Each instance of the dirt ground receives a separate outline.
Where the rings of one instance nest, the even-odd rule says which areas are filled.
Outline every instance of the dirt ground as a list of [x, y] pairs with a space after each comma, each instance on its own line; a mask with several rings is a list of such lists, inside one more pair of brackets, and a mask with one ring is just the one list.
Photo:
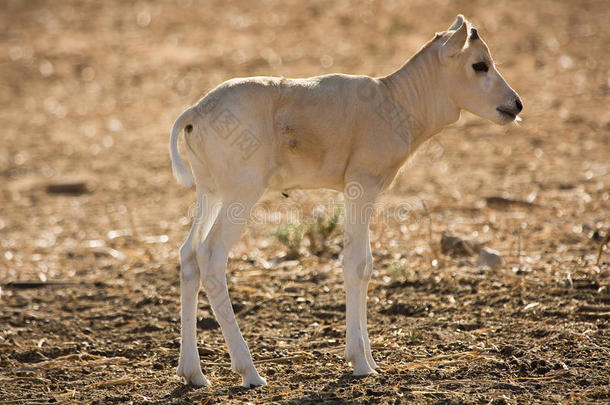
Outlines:
[[[336, 2], [288, 0], [244, 1], [37, 1], [1, 0], [0, 11], [0, 400], [1, 404], [71, 403], [494, 403], [607, 403], [610, 399], [610, 247], [599, 250], [610, 227], [610, 4], [606, 1], [445, 1], [441, 0]], [[179, 281], [178, 248], [187, 235], [193, 213], [194, 191], [180, 188], [171, 175], [167, 146], [171, 124], [180, 112], [217, 84], [232, 77], [262, 75], [303, 77], [332, 72], [383, 75], [396, 69], [425, 42], [450, 25], [460, 11], [479, 28], [508, 82], [520, 93], [525, 106], [522, 124], [500, 127], [466, 113], [415, 156], [382, 201], [386, 210], [408, 201], [413, 209], [403, 216], [380, 216], [371, 227], [376, 271], [369, 292], [369, 330], [381, 373], [363, 378], [353, 377], [343, 357], [345, 324], [340, 232], [328, 237], [326, 254], [314, 255], [304, 245], [297, 260], [286, 260], [286, 249], [271, 233], [284, 224], [273, 215], [281, 204], [292, 206], [302, 223], [342, 202], [338, 194], [326, 191], [298, 191], [286, 197], [274, 192], [264, 197], [266, 219], [249, 225], [231, 253], [228, 269], [230, 292], [240, 325], [268, 387], [241, 389], [239, 376], [229, 370], [227, 350], [204, 293], [200, 294], [198, 333], [201, 362], [213, 388], [186, 387], [175, 375], [179, 348]], [[443, 254], [439, 241], [446, 231], [496, 249], [505, 261], [495, 269], [477, 267], [476, 256]], [[77, 181], [73, 190], [47, 188], [68, 181]]]

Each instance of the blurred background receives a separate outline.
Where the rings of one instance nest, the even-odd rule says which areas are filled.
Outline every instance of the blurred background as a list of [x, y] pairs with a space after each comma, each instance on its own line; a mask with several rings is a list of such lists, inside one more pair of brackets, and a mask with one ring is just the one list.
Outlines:
[[[554, 1], [274, 1], [0, 1], [0, 295], [0, 382], [0, 399], [40, 398], [67, 401], [237, 401], [233, 396], [260, 402], [305, 401], [440, 400], [469, 401], [603, 400], [608, 398], [608, 324], [609, 304], [607, 243], [610, 182], [610, 3], [602, 0]], [[187, 235], [194, 210], [194, 191], [180, 188], [172, 177], [167, 145], [173, 119], [215, 86], [233, 77], [262, 75], [304, 77], [335, 72], [381, 76], [395, 71], [437, 32], [447, 29], [458, 13], [464, 13], [487, 43], [502, 74], [524, 101], [523, 123], [500, 127], [468, 113], [421, 149], [381, 200], [386, 210], [406, 202], [412, 209], [402, 215], [382, 216], [371, 225], [376, 272], [370, 291], [370, 331], [384, 374], [353, 382], [342, 359], [344, 324], [341, 266], [341, 218], [334, 215], [342, 196], [326, 191], [271, 193], [261, 202], [266, 219], [248, 226], [232, 252], [228, 270], [231, 295], [243, 333], [257, 359], [294, 357], [293, 362], [262, 362], [260, 370], [272, 385], [267, 389], [242, 392], [227, 388], [239, 384], [226, 365], [228, 360], [220, 331], [202, 294], [199, 325], [204, 371], [218, 391], [184, 389], [174, 374], [179, 340], [179, 293], [178, 248]], [[279, 204], [298, 211], [298, 221], [289, 221], [278, 212]], [[481, 258], [480, 248], [492, 249], [493, 263]]]

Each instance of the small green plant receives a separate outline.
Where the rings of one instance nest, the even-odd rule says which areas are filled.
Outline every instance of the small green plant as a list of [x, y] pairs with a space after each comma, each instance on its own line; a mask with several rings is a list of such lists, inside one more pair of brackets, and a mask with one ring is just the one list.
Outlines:
[[414, 342], [424, 340], [425, 336], [425, 332], [421, 329], [414, 328], [410, 330], [409, 330], [406, 335], [410, 341]]
[[341, 215], [341, 211], [340, 207], [335, 207], [333, 211], [332, 215], [319, 215], [310, 223], [306, 225], [300, 225], [291, 224], [280, 227], [271, 234], [282, 244], [288, 249], [287, 254], [287, 259], [297, 259], [300, 255], [300, 249], [305, 237], [309, 241], [308, 248], [313, 255], [322, 256], [329, 250], [331, 238], [335, 235], [339, 228], [339, 223]]
[[300, 254], [300, 250], [304, 235], [304, 228], [300, 225], [290, 224], [285, 226], [280, 227], [275, 231], [272, 234], [276, 239], [288, 249], [286, 257], [289, 259], [294, 259], [298, 258]]
[[313, 222], [308, 226], [305, 233], [309, 241], [309, 249], [311, 253], [317, 256], [322, 256], [328, 251], [330, 238], [336, 233], [341, 215], [341, 211], [340, 207], [335, 207], [333, 213], [329, 216], [317, 216]]
[[388, 273], [391, 275], [396, 276], [400, 276], [406, 274], [406, 270], [405, 266], [400, 263], [396, 262], [393, 262], [388, 268]]

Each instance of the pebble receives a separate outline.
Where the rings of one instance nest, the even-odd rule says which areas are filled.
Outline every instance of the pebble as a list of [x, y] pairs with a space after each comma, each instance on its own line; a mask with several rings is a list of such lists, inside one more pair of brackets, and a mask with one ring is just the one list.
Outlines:
[[491, 268], [495, 268], [501, 264], [502, 264], [503, 260], [501, 256], [498, 251], [491, 249], [487, 247], [482, 247], [479, 252], [477, 263], [478, 266], [486, 266]]

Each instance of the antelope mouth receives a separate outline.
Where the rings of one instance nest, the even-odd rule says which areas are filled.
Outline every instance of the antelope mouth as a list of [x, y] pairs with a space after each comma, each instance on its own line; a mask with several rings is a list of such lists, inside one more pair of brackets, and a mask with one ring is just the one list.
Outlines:
[[495, 108], [503, 117], [508, 118], [511, 120], [515, 120], [517, 118], [517, 114], [516, 114], [512, 111], [506, 108], [502, 107]]

